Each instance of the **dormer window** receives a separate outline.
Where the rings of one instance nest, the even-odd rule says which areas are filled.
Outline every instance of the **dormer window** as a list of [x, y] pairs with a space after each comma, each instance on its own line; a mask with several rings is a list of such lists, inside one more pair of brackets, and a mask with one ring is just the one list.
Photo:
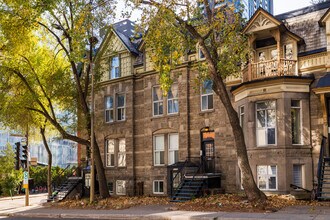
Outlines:
[[111, 58], [111, 62], [110, 75], [110, 79], [112, 79], [119, 78], [120, 76], [120, 63], [119, 56], [115, 56]]

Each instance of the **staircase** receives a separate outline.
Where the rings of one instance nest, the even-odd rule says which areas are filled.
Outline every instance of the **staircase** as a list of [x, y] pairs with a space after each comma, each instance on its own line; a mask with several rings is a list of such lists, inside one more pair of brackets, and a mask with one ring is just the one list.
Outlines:
[[321, 170], [319, 178], [319, 185], [318, 189], [317, 198], [319, 200], [330, 200], [330, 158], [328, 157], [324, 157], [321, 163]]
[[66, 181], [57, 188], [54, 191], [52, 196], [47, 199], [47, 201], [60, 201], [66, 198], [82, 181], [82, 177], [69, 177]]
[[201, 193], [201, 191], [203, 187], [205, 181], [201, 178], [194, 177], [192, 178], [184, 178], [180, 185], [174, 194], [171, 198], [171, 201], [174, 202], [183, 202], [198, 197]]
[[316, 199], [321, 200], [330, 200], [330, 157], [326, 157], [325, 149], [327, 141], [326, 142], [326, 137], [323, 137], [322, 140], [320, 151], [320, 152], [317, 175], [318, 178], [316, 195]]

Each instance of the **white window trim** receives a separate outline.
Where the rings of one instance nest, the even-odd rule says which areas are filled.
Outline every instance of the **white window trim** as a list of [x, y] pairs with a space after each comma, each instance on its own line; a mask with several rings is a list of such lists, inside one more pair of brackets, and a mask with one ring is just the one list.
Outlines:
[[[200, 107], [202, 112], [211, 111], [214, 109], [214, 94], [213, 89], [211, 93], [205, 93], [204, 95], [203, 89], [204, 89], [202, 84], [200, 99]], [[203, 97], [208, 96], [209, 96], [212, 95], [213, 104], [212, 108], [203, 109]], [[207, 107], [208, 105], [208, 98], [206, 99], [207, 101]]]
[[[154, 100], [154, 91], [156, 88], [160, 88], [159, 89], [161, 92], [162, 93], [160, 86], [153, 86], [152, 89], [152, 113], [153, 117], [157, 117], [165, 115], [164, 114], [164, 96], [162, 95], [161, 97], [162, 99], [155, 101]], [[160, 103], [161, 103], [163, 107], [163, 113], [161, 114], [155, 114], [155, 103], [157, 103], [158, 111], [159, 113], [159, 109]]]
[[[106, 139], [106, 167], [115, 167], [115, 158], [116, 140], [114, 139]], [[114, 148], [113, 152], [109, 152], [109, 141], [112, 140], [114, 141]], [[108, 158], [110, 155], [110, 164], [111, 164], [111, 154], [115, 155], [112, 157], [114, 158], [113, 165], [111, 165], [108, 164]]]
[[[165, 189], [164, 181], [162, 180], [154, 180], [153, 183], [153, 194], [159, 194], [160, 195], [165, 193], [164, 190], [165, 192], [164, 188]], [[160, 182], [164, 183], [163, 184], [163, 192], [156, 192], [155, 189], [155, 184], [157, 183], [158, 184], [158, 188], [160, 188], [159, 185], [160, 187]]]
[[[173, 97], [174, 98], [169, 98], [169, 96], [167, 96], [167, 114], [170, 115], [174, 115], [179, 113], [179, 104], [178, 100], [179, 101], [178, 97], [179, 96], [175, 97], [174, 96], [172, 93]], [[169, 103], [171, 100], [172, 104], [173, 107], [173, 104], [175, 101], [176, 100], [178, 104], [178, 110], [177, 112], [169, 113]], [[178, 84], [176, 84], [177, 86], [177, 95], [179, 91]], [[172, 85], [171, 88], [169, 89], [172, 89]]]
[[[259, 101], [255, 103], [255, 119], [256, 139], [256, 143], [257, 147], [263, 147], [272, 146], [276, 146], [277, 144], [277, 105], [276, 100], [266, 100], [264, 101]], [[268, 144], [268, 136], [269, 135], [264, 136], [267, 138], [266, 142], [267, 142], [265, 145], [258, 145], [258, 129], [260, 129], [257, 125], [257, 111], [258, 113], [257, 104], [259, 103], [263, 103], [266, 102], [274, 102], [275, 104], [275, 109], [274, 107], [275, 113], [275, 143], [273, 144]], [[264, 128], [261, 129], [273, 128], [268, 126]], [[263, 111], [266, 111], [270, 108], [265, 108], [267, 109], [263, 109]], [[266, 125], [266, 122], [265, 123]]]
[[[104, 106], [105, 110], [104, 112], [105, 116], [104, 114], [105, 119], [105, 123], [110, 123], [114, 122], [115, 115], [114, 114], [114, 106], [112, 108], [107, 108], [106, 103], [107, 103], [107, 99], [108, 97], [113, 99], [112, 100], [113, 106], [114, 104], [113, 97], [114, 96], [109, 95], [107, 96], [105, 96], [104, 101], [105, 101]], [[112, 120], [107, 121], [106, 118], [107, 112], [110, 112], [110, 114], [112, 110]]]
[[[126, 195], [127, 194], [126, 191], [127, 190], [126, 187], [127, 181], [125, 180], [116, 180], [116, 195]], [[125, 192], [124, 193], [120, 192], [118, 192], [118, 186], [119, 188], [118, 183], [120, 181], [122, 181], [124, 184], [124, 190]]]
[[[302, 130], [302, 116], [303, 118], [302, 111], [302, 101], [297, 99], [293, 99], [290, 101], [299, 101], [299, 107], [292, 107], [291, 103], [290, 106], [290, 112], [292, 108], [297, 109], [299, 109], [300, 117], [299, 121], [300, 125], [300, 143], [296, 144], [292, 143], [292, 138], [291, 136], [291, 141], [292, 145], [299, 146], [303, 145]], [[291, 124], [292, 122], [291, 113], [290, 115], [290, 118]], [[291, 134], [292, 136], [292, 132], [291, 130]]]
[[[120, 65], [121, 67], [120, 56], [118, 55], [114, 56], [113, 55], [110, 59], [110, 67], [109, 78], [110, 80], [115, 79], [117, 79], [121, 77], [121, 70]], [[112, 71], [113, 67], [116, 69], [117, 67], [119, 71], [119, 76], [117, 77], [112, 78]], [[118, 57], [118, 66], [114, 66], [112, 66], [113, 62], [112, 64], [114, 58], [115, 58]]]
[[[298, 165], [296, 166], [301, 166], [301, 185], [302, 183], [301, 187], [304, 188], [306, 186], [305, 177], [305, 165], [303, 164], [293, 164], [292, 167], [292, 176], [293, 180], [292, 178], [292, 184], [294, 181], [293, 182], [294, 178], [293, 166]], [[299, 190], [301, 189], [297, 189], [295, 190]]]
[[[163, 135], [154, 135], [153, 138], [153, 152], [154, 162], [154, 166], [165, 166], [166, 163], [165, 158], [165, 134], [161, 134]], [[163, 137], [164, 141], [163, 142], [163, 148], [162, 150], [158, 150], [156, 151], [156, 137]], [[164, 159], [164, 163], [162, 165], [161, 163], [157, 164], [156, 164], [156, 152], [162, 152], [163, 152], [164, 156], [163, 161]]]
[[[278, 189], [278, 166], [276, 165], [257, 165], [257, 184], [259, 189], [263, 191], [277, 191]], [[268, 180], [267, 181], [266, 185], [266, 189], [260, 189], [259, 184], [259, 180], [258, 167], [261, 166], [266, 166], [267, 168], [267, 173], [266, 175]], [[269, 177], [271, 177], [274, 176], [276, 177], [276, 188], [274, 189], [269, 189]], [[268, 167], [270, 167], [271, 166], [275, 166], [276, 168], [276, 173], [277, 174], [273, 175], [268, 174]]]
[[[118, 167], [125, 167], [127, 166], [126, 155], [126, 139], [124, 138], [120, 138], [118, 142]], [[125, 146], [125, 151], [120, 151], [120, 144], [122, 140], [124, 140]], [[124, 165], [121, 165], [119, 159], [121, 154], [122, 155], [124, 156]]]
[[[244, 122], [245, 110], [245, 106], [243, 105], [242, 104], [239, 108], [239, 119], [240, 125], [243, 129]], [[242, 114], [242, 110], [243, 108], [243, 112]], [[243, 119], [242, 121], [242, 117], [243, 115]]]
[[[124, 93], [117, 93], [116, 96], [116, 100], [115, 105], [116, 103], [115, 109], [116, 107], [116, 114], [115, 112], [116, 116], [115, 117], [117, 121], [121, 121], [125, 121], [126, 119], [126, 94]], [[120, 107], [118, 105], [118, 97], [120, 96], [124, 96], [124, 105]], [[124, 113], [123, 119], [121, 119], [119, 120], [118, 117], [118, 113], [119, 109], [123, 111]]]
[[[176, 150], [179, 154], [179, 134], [177, 133], [170, 133], [167, 135], [168, 139], [168, 147], [167, 145], [168, 149], [168, 165], [174, 164], [179, 161], [174, 161], [174, 163], [170, 163], [171, 152], [172, 153], [174, 153], [174, 157], [175, 155]], [[175, 149], [170, 149], [171, 144], [170, 140], [170, 136], [172, 135], [176, 135], [178, 140], [177, 145]], [[175, 156], [174, 158], [175, 160]]]

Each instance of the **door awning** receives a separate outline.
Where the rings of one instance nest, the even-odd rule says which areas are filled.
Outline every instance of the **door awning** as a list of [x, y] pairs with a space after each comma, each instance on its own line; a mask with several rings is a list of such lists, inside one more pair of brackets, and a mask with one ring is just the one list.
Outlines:
[[317, 83], [315, 88], [313, 90], [316, 94], [329, 93], [330, 93], [330, 72], [327, 73], [319, 79]]

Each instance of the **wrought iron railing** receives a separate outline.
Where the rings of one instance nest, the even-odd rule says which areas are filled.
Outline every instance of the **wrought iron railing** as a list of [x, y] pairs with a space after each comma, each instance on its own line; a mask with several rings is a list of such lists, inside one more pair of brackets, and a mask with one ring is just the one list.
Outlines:
[[322, 180], [321, 175], [322, 177], [323, 162], [325, 155], [326, 140], [327, 138], [323, 136], [322, 139], [320, 151], [318, 166], [317, 171], [317, 180], [318, 178], [317, 184], [317, 188], [316, 197], [320, 197], [321, 196], [322, 188]]

